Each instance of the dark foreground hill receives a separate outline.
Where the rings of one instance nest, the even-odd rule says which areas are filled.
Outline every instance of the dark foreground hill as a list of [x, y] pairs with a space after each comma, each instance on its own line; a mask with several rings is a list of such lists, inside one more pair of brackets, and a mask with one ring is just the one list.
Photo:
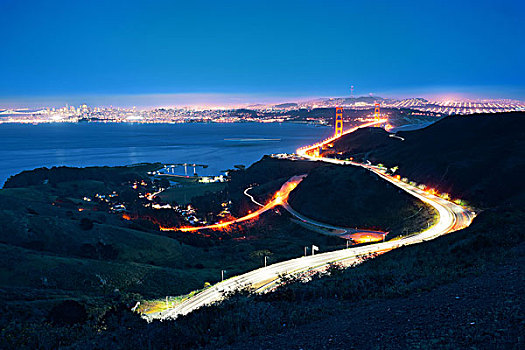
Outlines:
[[390, 137], [384, 130], [376, 128], [363, 129], [347, 135], [334, 143], [334, 151], [343, 153], [341, 157], [353, 157], [357, 159], [368, 160], [375, 164], [381, 163], [390, 168], [398, 166], [396, 174], [437, 189], [441, 192], [448, 193], [454, 198], [461, 197], [479, 207], [491, 207], [512, 199], [514, 195], [522, 190], [524, 185], [522, 177], [525, 172], [525, 112], [514, 112], [494, 114], [479, 114], [467, 116], [449, 116], [421, 130], [400, 132], [396, 135], [403, 139]]
[[327, 276], [313, 276], [313, 281], [306, 284], [292, 280], [277, 291], [260, 296], [240, 293], [217, 305], [200, 309], [175, 321], [147, 323], [124, 308], [115, 308], [113, 312], [102, 320], [102, 325], [107, 331], [101, 333], [87, 326], [41, 335], [41, 341], [61, 338], [65, 341], [77, 340], [70, 347], [76, 349], [130, 349], [141, 348], [162, 349], [215, 348], [238, 349], [323, 349], [389, 349], [426, 348], [521, 349], [524, 345], [523, 292], [525, 252], [523, 226], [525, 222], [525, 211], [510, 206], [484, 211], [469, 228], [428, 242], [399, 249], [370, 260], [355, 268], [341, 270], [334, 265]]

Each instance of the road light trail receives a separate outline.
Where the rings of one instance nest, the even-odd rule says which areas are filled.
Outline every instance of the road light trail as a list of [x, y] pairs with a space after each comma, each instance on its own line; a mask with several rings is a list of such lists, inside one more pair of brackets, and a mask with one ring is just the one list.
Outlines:
[[440, 217], [437, 224], [422, 232], [396, 240], [340, 250], [289, 260], [271, 265], [228, 279], [209, 288], [169, 310], [162, 313], [148, 315], [147, 318], [175, 318], [180, 315], [184, 315], [200, 307], [211, 304], [224, 298], [224, 294], [249, 287], [258, 293], [263, 293], [277, 286], [282, 275], [297, 275], [313, 269], [324, 269], [331, 263], [337, 262], [346, 265], [358, 262], [360, 256], [371, 254], [381, 254], [400, 247], [418, 243], [438, 237], [445, 234], [468, 226], [474, 217], [474, 213], [445, 200], [420, 190], [379, 172], [374, 172], [381, 177], [435, 208], [438, 212]]
[[248, 197], [250, 198], [253, 203], [261, 207], [264, 207], [264, 205], [255, 200], [255, 198], [250, 194], [247, 192], [253, 188], [253, 186], [246, 188], [243, 193]]
[[388, 232], [364, 229], [340, 227], [320, 222], [309, 218], [297, 212], [290, 206], [288, 202], [284, 202], [282, 206], [293, 216], [298, 219], [300, 223], [312, 229], [319, 229], [315, 231], [325, 235], [335, 236], [346, 239], [350, 239], [355, 243], [366, 243], [382, 241], [388, 233]]
[[243, 217], [210, 225], [200, 226], [172, 227], [161, 227], [160, 230], [165, 231], [174, 231], [191, 232], [208, 229], [223, 229], [229, 226], [246, 221], [252, 220], [259, 217], [263, 213], [273, 208], [286, 202], [289, 194], [303, 179], [305, 175], [295, 176], [291, 178], [285, 183], [282, 186], [268, 203], [257, 210]]
[[224, 294], [251, 287], [256, 293], [263, 293], [277, 286], [282, 276], [298, 275], [312, 270], [325, 268], [331, 263], [337, 262], [347, 266], [360, 261], [360, 257], [371, 254], [381, 254], [400, 247], [423, 242], [469, 226], [475, 216], [474, 212], [403, 182], [393, 177], [382, 173], [379, 168], [369, 165], [348, 161], [326, 158], [314, 157], [308, 154], [308, 151], [334, 141], [335, 137], [314, 145], [298, 149], [298, 154], [307, 159], [342, 165], [359, 166], [371, 171], [376, 175], [433, 207], [439, 213], [439, 220], [436, 224], [420, 233], [413, 234], [399, 239], [358, 247], [350, 248], [293, 259], [270, 265], [223, 281], [201, 292], [164, 312], [147, 315], [146, 318], [172, 319], [189, 313], [196, 309], [224, 299]]
[[[326, 235], [339, 237], [352, 240], [356, 243], [366, 243], [375, 242], [383, 240], [387, 233], [381, 231], [371, 230], [352, 228], [340, 227], [320, 222], [307, 217], [301, 214], [292, 208], [286, 200], [280, 205], [294, 217], [300, 221], [297, 222], [316, 232]], [[256, 200], [248, 191], [254, 187], [249, 187], [243, 193], [250, 198], [252, 202], [262, 207], [265, 206], [256, 201]]]

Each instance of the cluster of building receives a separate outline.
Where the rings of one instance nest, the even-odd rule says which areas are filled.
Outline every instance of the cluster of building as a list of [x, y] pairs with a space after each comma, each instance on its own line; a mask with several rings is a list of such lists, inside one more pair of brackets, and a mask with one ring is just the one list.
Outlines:
[[283, 122], [286, 118], [279, 116], [273, 116], [261, 111], [257, 111], [237, 109], [209, 109], [187, 108], [159, 108], [139, 110], [135, 107], [131, 108], [111, 107], [90, 107], [84, 104], [78, 107], [68, 106], [60, 108], [26, 109], [0, 109], [0, 123], [32, 123], [79, 122], [87, 121], [91, 122], [162, 123], [212, 122], [217, 123], [256, 122]]
[[425, 112], [432, 112], [445, 115], [460, 114], [489, 113], [493, 113], [517, 111], [525, 111], [525, 103], [520, 101], [510, 100], [499, 100], [477, 101], [429, 101], [422, 99], [407, 99], [391, 103], [387, 103], [383, 106], [394, 108], [408, 108], [418, 110]]

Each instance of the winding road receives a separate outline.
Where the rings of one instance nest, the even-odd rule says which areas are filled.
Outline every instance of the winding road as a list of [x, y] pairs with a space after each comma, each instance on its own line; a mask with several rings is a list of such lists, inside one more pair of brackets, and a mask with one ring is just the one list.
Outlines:
[[[331, 138], [315, 145], [297, 150], [300, 157], [313, 161], [321, 161], [335, 164], [362, 167], [372, 172], [384, 180], [401, 189], [431, 206], [439, 213], [439, 219], [436, 224], [421, 232], [389, 241], [312, 255], [289, 260], [263, 267], [218, 283], [189, 298], [169, 309], [159, 313], [144, 315], [149, 319], [172, 319], [189, 313], [196, 309], [223, 299], [226, 294], [239, 290], [249, 288], [258, 293], [263, 293], [276, 287], [282, 276], [295, 276], [307, 273], [313, 270], [319, 270], [327, 268], [332, 262], [347, 266], [361, 262], [364, 256], [370, 255], [381, 254], [400, 247], [423, 242], [469, 226], [475, 216], [475, 213], [454, 203], [428, 193], [381, 172], [379, 168], [369, 165], [348, 161], [310, 156], [308, 151], [327, 143], [331, 142], [336, 138]], [[370, 124], [366, 124], [361, 127], [370, 126]], [[356, 130], [352, 129], [344, 134]]]
[[[339, 237], [356, 241], [356, 243], [365, 243], [383, 240], [387, 233], [380, 231], [362, 229], [341, 227], [320, 222], [307, 217], [294, 210], [284, 198], [281, 204], [281, 206], [291, 214], [296, 219], [298, 223], [316, 232], [326, 235]], [[257, 201], [248, 191], [253, 188], [253, 186], [246, 189], [244, 193], [252, 202], [260, 207], [266, 207]], [[306, 175], [302, 175], [298, 176], [303, 179]], [[358, 240], [356, 236], [362, 237]], [[295, 177], [288, 181], [292, 181]]]

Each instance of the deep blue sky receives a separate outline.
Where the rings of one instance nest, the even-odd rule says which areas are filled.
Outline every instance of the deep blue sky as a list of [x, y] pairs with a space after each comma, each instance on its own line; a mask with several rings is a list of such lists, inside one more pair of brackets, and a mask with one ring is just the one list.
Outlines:
[[0, 103], [21, 98], [37, 99], [43, 96], [108, 96], [138, 94], [221, 94], [259, 98], [310, 96], [341, 96], [349, 93], [349, 84], [355, 85], [355, 94], [422, 95], [460, 92], [483, 96], [525, 98], [525, 27], [522, 21], [525, 11], [525, 2], [520, 0], [436, 1], [312, 1], [308, 0], [292, 1], [171, 1], [141, 0], [109, 1], [0, 0]]

